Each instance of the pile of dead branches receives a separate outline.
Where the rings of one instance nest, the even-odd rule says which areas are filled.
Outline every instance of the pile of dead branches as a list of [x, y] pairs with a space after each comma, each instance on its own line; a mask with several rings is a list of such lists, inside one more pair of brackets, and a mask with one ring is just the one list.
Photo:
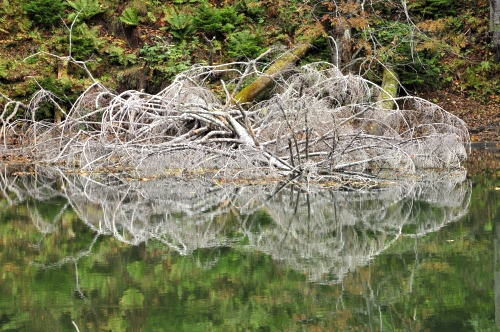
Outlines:
[[[243, 85], [263, 75], [264, 67], [256, 60], [245, 63], [235, 63], [216, 66], [197, 66], [177, 76], [172, 84], [156, 95], [133, 90], [115, 93], [96, 81], [83, 93], [69, 110], [62, 109], [52, 92], [41, 89], [27, 106], [10, 100], [0, 116], [5, 153], [23, 153], [46, 163], [74, 165], [85, 170], [96, 170], [112, 165], [131, 168], [141, 174], [161, 174], [173, 170], [192, 172], [211, 172], [226, 178], [301, 177], [316, 181], [333, 181], [355, 177], [365, 179], [417, 174], [420, 170], [435, 169], [446, 170], [460, 168], [470, 149], [469, 133], [464, 122], [431, 102], [408, 96], [395, 99], [395, 110], [384, 109], [380, 97], [383, 92], [379, 86], [357, 75], [343, 73], [336, 67], [327, 63], [314, 63], [298, 68], [292, 68], [272, 77], [275, 87], [258, 103], [240, 105], [235, 97]], [[60, 123], [34, 121], [39, 105], [47, 101], [53, 102], [57, 110], [65, 115]], [[227, 82], [219, 79], [220, 93], [212, 92], [214, 77], [225, 77]], [[19, 109], [24, 107], [28, 113], [24, 119], [18, 119]], [[16, 145], [9, 145], [9, 137], [17, 137]]]

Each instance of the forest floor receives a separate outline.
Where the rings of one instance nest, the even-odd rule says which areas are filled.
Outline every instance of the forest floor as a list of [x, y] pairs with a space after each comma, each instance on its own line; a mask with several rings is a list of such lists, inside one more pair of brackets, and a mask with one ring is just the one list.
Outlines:
[[469, 129], [472, 142], [500, 142], [500, 101], [494, 100], [489, 103], [483, 103], [461, 94], [444, 90], [435, 91], [419, 94], [420, 97], [435, 103], [447, 111], [457, 116], [466, 122]]

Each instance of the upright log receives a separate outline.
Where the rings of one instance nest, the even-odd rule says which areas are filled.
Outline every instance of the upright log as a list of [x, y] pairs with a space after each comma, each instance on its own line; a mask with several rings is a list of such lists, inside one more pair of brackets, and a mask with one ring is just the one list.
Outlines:
[[[60, 58], [58, 62], [58, 66], [57, 79], [65, 78], [69, 80], [68, 74], [68, 70], [69, 58], [65, 57], [61, 58]], [[60, 124], [62, 120], [63, 114], [59, 108], [55, 106], [54, 111], [54, 123], [59, 124]]]
[[378, 100], [379, 106], [387, 110], [392, 110], [395, 104], [394, 99], [397, 97], [399, 85], [399, 78], [397, 73], [389, 66], [385, 66], [383, 72], [382, 91], [380, 95]]

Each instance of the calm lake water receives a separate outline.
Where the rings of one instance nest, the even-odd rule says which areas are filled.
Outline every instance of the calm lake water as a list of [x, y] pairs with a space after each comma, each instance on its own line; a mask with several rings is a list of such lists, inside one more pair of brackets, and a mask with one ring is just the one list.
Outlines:
[[219, 185], [208, 179], [187, 180], [170, 178], [152, 181], [123, 180], [109, 175], [72, 174], [49, 168], [39, 168], [11, 173], [0, 168], [0, 330], [5, 331], [183, 331], [496, 331], [500, 323], [500, 184], [500, 156], [491, 149], [476, 151], [467, 165], [468, 173], [429, 177], [411, 184], [396, 184], [386, 189], [368, 192], [340, 192], [313, 188], [308, 192], [291, 187], [280, 190], [277, 185], [242, 187]]

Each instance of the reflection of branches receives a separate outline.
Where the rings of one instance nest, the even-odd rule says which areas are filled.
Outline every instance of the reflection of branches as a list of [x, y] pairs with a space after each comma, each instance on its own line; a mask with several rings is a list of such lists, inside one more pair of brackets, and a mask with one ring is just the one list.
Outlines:
[[58, 268], [70, 263], [74, 263], [75, 271], [76, 289], [81, 299], [85, 299], [84, 295], [80, 288], [78, 268], [77, 264], [80, 259], [87, 256], [91, 253], [92, 249], [98, 238], [102, 234], [97, 233], [88, 248], [80, 251], [80, 252], [73, 256], [68, 256], [63, 258], [57, 262], [47, 265], [39, 263], [34, 262], [31, 264], [43, 270]]
[[[188, 180], [170, 177], [152, 181], [128, 181], [115, 176], [97, 175], [90, 177], [64, 173], [54, 168], [38, 169], [37, 175], [23, 177], [17, 190], [25, 195], [29, 194], [64, 197], [85, 224], [99, 234], [112, 235], [120, 241], [134, 245], [153, 239], [186, 256], [199, 248], [213, 248], [223, 246], [237, 246], [242, 239], [247, 239], [250, 247], [265, 252], [299, 270], [306, 271], [311, 281], [340, 281], [349, 270], [366, 264], [402, 236], [420, 237], [436, 230], [466, 213], [470, 197], [470, 184], [465, 179], [465, 173], [427, 175], [426, 180], [398, 182], [387, 188], [363, 192], [334, 191], [311, 187], [307, 189], [289, 185], [278, 191], [279, 185], [237, 187], [230, 185], [218, 186], [204, 179]], [[61, 260], [58, 264], [73, 261], [82, 255]], [[51, 178], [61, 178], [59, 190]]]
[[32, 205], [28, 204], [28, 210], [29, 216], [35, 226], [44, 236], [51, 233], [55, 231], [59, 228], [55, 223], [60, 220], [63, 214], [66, 210], [69, 204], [67, 202], [59, 211], [50, 221], [46, 221], [41, 215], [37, 207], [36, 203]]
[[[470, 197], [470, 187], [467, 181], [460, 184], [463, 178], [456, 181], [425, 182], [366, 193], [328, 192], [318, 192], [311, 195], [312, 209], [311, 218], [306, 218], [308, 209], [305, 198], [293, 202], [293, 192], [282, 192], [280, 197], [267, 203], [268, 210], [273, 218], [274, 224], [257, 233], [258, 237], [251, 238], [252, 245], [301, 270], [308, 270], [310, 279], [319, 281], [325, 278], [332, 280], [342, 279], [347, 272], [357, 266], [365, 265], [371, 259], [383, 251], [402, 235], [409, 236], [422, 236], [443, 227], [447, 223], [463, 215], [466, 211]], [[279, 241], [286, 236], [290, 238], [286, 241]], [[296, 212], [291, 213], [290, 204], [293, 208]]]

